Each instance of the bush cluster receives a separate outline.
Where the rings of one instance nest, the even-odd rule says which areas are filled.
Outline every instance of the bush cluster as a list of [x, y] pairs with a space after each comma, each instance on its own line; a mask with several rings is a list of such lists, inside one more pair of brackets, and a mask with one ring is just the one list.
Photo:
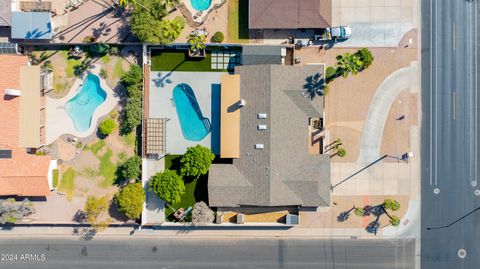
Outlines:
[[129, 71], [122, 76], [121, 80], [122, 84], [126, 87], [127, 93], [126, 98], [127, 98], [125, 106], [123, 111], [121, 125], [121, 134], [127, 134], [131, 132], [137, 128], [141, 124], [142, 114], [142, 85], [143, 77], [142, 68], [138, 65], [130, 65]]

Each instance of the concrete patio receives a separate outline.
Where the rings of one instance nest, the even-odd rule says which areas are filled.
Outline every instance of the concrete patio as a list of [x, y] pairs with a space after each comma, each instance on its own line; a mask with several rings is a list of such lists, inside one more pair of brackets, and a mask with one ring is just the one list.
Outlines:
[[77, 79], [67, 95], [61, 99], [57, 99], [46, 97], [46, 144], [49, 144], [53, 142], [62, 134], [70, 134], [80, 138], [89, 136], [96, 131], [97, 123], [101, 117], [109, 113], [119, 103], [119, 98], [106, 83], [104, 79], [100, 78], [100, 87], [106, 92], [107, 96], [104, 102], [97, 108], [93, 114], [89, 130], [82, 132], [77, 131], [72, 120], [66, 112], [64, 108], [65, 104], [76, 95], [78, 90], [83, 82], [88, 72], [98, 76], [101, 68], [101, 65], [93, 65], [82, 77]]
[[82, 4], [76, 9], [69, 11], [63, 15], [61, 11], [57, 11], [58, 15], [53, 18], [56, 27], [54, 38], [54, 42], [82, 43], [85, 37], [90, 36], [95, 37], [97, 42], [102, 42], [117, 43], [126, 39], [130, 32], [127, 21], [129, 16], [128, 12], [117, 9], [113, 7], [111, 2], [99, 0], [88, 0]]
[[[188, 147], [200, 144], [211, 149], [218, 154], [219, 135], [218, 131], [219, 119], [220, 77], [226, 73], [220, 72], [169, 72], [163, 71], [161, 72], [151, 72], [150, 92], [149, 117], [154, 118], [168, 118], [169, 120], [166, 125], [166, 132], [167, 136], [166, 143], [166, 152], [170, 154], [184, 154]], [[174, 87], [181, 83], [186, 83], [191, 87], [194, 93], [201, 111], [204, 117], [210, 119], [211, 125], [211, 132], [202, 141], [190, 141], [184, 138], [175, 106], [173, 102], [172, 92]]]

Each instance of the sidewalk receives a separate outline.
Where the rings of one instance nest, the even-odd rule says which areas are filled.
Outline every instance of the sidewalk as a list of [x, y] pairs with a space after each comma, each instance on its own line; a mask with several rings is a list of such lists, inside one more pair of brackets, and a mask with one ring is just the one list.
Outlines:
[[[303, 228], [295, 227], [291, 228], [285, 227], [278, 228], [260, 227], [249, 228], [225, 227], [221, 229], [210, 227], [199, 227], [187, 226], [189, 227], [161, 228], [157, 229], [147, 228], [137, 229], [132, 236], [131, 234], [133, 227], [110, 228], [95, 235], [94, 237], [108, 238], [129, 237], [190, 237], [194, 238], [203, 237], [216, 237], [220, 238], [224, 237], [235, 238], [303, 238], [307, 239], [316, 238], [369, 238], [374, 239], [397, 238], [399, 237], [394, 235], [382, 236], [380, 232], [377, 236], [367, 233], [364, 229], [354, 228]], [[48, 236], [79, 238], [79, 236], [73, 234], [73, 228], [69, 227], [16, 227], [11, 230], [0, 230], [0, 238], [19, 237], [37, 237]]]

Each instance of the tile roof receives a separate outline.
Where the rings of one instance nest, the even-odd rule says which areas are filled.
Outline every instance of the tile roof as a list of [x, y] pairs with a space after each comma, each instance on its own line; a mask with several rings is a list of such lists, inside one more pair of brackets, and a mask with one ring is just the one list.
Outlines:
[[47, 176], [51, 158], [48, 156], [38, 156], [26, 153], [26, 149], [20, 147], [19, 142], [20, 133], [19, 128], [20, 121], [19, 116], [20, 97], [13, 97], [5, 96], [5, 89], [9, 88], [14, 89], [19, 89], [20, 67], [28, 64], [28, 58], [25, 56], [1, 54], [0, 59], [0, 113], [1, 117], [0, 124], [0, 149], [8, 149], [12, 150], [12, 159], [0, 159], [0, 195], [39, 196], [46, 196], [49, 192], [48, 180]]
[[249, 29], [283, 29], [322, 28], [331, 27], [332, 15], [332, 0], [249, 0]]
[[[330, 204], [330, 157], [325, 155], [310, 155], [308, 149], [308, 120], [312, 117], [322, 117], [323, 109], [323, 96], [317, 96], [311, 99], [304, 95], [307, 82], [309, 77], [317, 75], [323, 77], [324, 65], [298, 67], [279, 65], [251, 65], [235, 67], [235, 74], [240, 74], [240, 98], [246, 101], [245, 106], [240, 109], [240, 158], [234, 159], [232, 164], [213, 164], [209, 172], [209, 206], [238, 206], [242, 205], [259, 206], [326, 206]], [[258, 113], [267, 113], [267, 119], [258, 119]], [[267, 125], [267, 130], [258, 130], [258, 124]], [[264, 149], [255, 149], [254, 144], [264, 144]]]

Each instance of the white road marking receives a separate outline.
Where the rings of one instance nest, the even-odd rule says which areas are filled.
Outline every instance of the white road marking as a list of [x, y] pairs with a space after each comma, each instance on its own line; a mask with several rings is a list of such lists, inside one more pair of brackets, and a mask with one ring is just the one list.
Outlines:
[[452, 45], [454, 52], [456, 49], [456, 42], [455, 37], [456, 39], [456, 33], [455, 22], [453, 22], [452, 31]]
[[456, 93], [457, 92], [453, 91], [452, 96], [452, 115], [454, 121], [456, 118]]

